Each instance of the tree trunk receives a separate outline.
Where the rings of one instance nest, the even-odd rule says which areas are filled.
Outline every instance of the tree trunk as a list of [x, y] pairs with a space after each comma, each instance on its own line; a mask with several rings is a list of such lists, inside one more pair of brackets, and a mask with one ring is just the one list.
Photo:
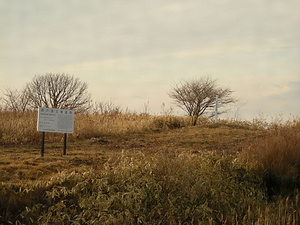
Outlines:
[[195, 126], [196, 126], [198, 118], [198, 116], [193, 116], [192, 119], [192, 125]]

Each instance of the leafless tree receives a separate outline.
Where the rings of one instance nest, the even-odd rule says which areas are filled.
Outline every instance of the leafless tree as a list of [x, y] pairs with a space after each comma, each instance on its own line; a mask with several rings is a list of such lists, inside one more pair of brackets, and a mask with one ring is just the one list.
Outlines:
[[[195, 126], [199, 117], [203, 114], [209, 112], [211, 113], [215, 106], [215, 97], [217, 93], [219, 95], [218, 108], [231, 103], [237, 102], [235, 98], [231, 96], [232, 92], [229, 88], [221, 88], [217, 86], [217, 81], [207, 77], [205, 78], [195, 79], [190, 81], [186, 81], [179, 84], [173, 87], [169, 94], [170, 97], [176, 101], [174, 102], [190, 116], [192, 117], [192, 124]], [[219, 114], [223, 112], [220, 111]]]
[[88, 85], [84, 82], [81, 82], [79, 79], [67, 74], [57, 74], [49, 73], [45, 75], [38, 75], [34, 77], [32, 82], [27, 84], [25, 89], [30, 101], [29, 102], [32, 108], [42, 107], [57, 108], [66, 109], [72, 109], [78, 111], [85, 111], [90, 103], [90, 96], [87, 92]]
[[161, 112], [162, 115], [168, 116], [172, 115], [174, 111], [173, 107], [170, 106], [168, 109], [165, 103], [162, 103], [161, 108], [162, 111]]
[[7, 110], [16, 112], [19, 111], [25, 112], [24, 111], [28, 110], [29, 102], [28, 94], [27, 94], [26, 90], [18, 91], [20, 90], [13, 90], [9, 88], [7, 88], [4, 93], [3, 101], [4, 105], [4, 108]]
[[95, 102], [91, 102], [91, 105], [89, 109], [89, 112], [95, 114], [105, 114], [112, 115], [121, 114], [123, 111], [121, 107], [117, 105], [116, 105], [111, 101], [97, 101]]

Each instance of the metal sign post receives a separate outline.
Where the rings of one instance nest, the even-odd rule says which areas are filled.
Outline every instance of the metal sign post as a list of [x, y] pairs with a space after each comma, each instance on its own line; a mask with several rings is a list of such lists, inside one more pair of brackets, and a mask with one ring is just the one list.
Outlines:
[[45, 156], [44, 155], [44, 144], [45, 136], [45, 132], [42, 132], [42, 136], [41, 145], [41, 157]]
[[64, 133], [64, 144], [63, 151], [63, 155], [66, 155], [67, 153], [66, 148], [67, 150], [67, 133]]

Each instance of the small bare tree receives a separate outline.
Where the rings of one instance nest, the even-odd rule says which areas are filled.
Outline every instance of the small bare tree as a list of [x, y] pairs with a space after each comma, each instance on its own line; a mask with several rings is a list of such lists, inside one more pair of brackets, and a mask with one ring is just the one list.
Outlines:
[[90, 96], [87, 92], [88, 85], [84, 82], [81, 82], [78, 78], [74, 78], [73, 76], [65, 74], [59, 74], [47, 73], [49, 74], [35, 76], [32, 82], [27, 84], [25, 89], [27, 93], [29, 98], [31, 107], [35, 108], [40, 107], [46, 107], [66, 109], [72, 109], [78, 111], [86, 111], [90, 101]]
[[17, 111], [21, 111], [23, 112], [27, 110], [29, 105], [29, 100], [27, 92], [24, 90], [20, 91], [16, 89], [17, 90], [13, 90], [9, 88], [7, 88], [4, 93], [3, 101], [4, 103], [4, 108], [7, 110], [17, 112]]
[[219, 96], [219, 101], [218, 106], [221, 107], [230, 103], [236, 102], [235, 98], [231, 96], [232, 92], [229, 88], [219, 88], [217, 85], [217, 81], [207, 77], [205, 78], [195, 79], [190, 81], [186, 81], [177, 85], [169, 92], [169, 96], [174, 99], [176, 104], [182, 109], [190, 116], [192, 117], [192, 123], [195, 127], [199, 116], [203, 114], [213, 110], [215, 106], [215, 97], [217, 93]]
[[123, 111], [121, 107], [116, 105], [111, 101], [98, 101], [96, 102], [91, 102], [91, 105], [89, 109], [89, 112], [95, 114], [105, 114], [112, 115], [121, 114]]

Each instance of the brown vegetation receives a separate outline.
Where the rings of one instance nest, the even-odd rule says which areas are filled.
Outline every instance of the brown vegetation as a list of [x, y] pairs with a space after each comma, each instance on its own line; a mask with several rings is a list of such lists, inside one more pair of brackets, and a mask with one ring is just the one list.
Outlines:
[[299, 195], [299, 138], [300, 124], [298, 120], [284, 124], [267, 124], [256, 121], [252, 123], [239, 121], [221, 121], [217, 124], [205, 119], [199, 120], [196, 127], [188, 126], [190, 119], [185, 117], [124, 114], [78, 114], [75, 119], [75, 133], [68, 136], [68, 148], [66, 157], [62, 155], [63, 147], [62, 134], [46, 134], [45, 156], [40, 158], [40, 133], [36, 131], [36, 113], [32, 112], [18, 113], [0, 112], [0, 186], [0, 223], [45, 224], [130, 224], [297, 224], [300, 216]]

